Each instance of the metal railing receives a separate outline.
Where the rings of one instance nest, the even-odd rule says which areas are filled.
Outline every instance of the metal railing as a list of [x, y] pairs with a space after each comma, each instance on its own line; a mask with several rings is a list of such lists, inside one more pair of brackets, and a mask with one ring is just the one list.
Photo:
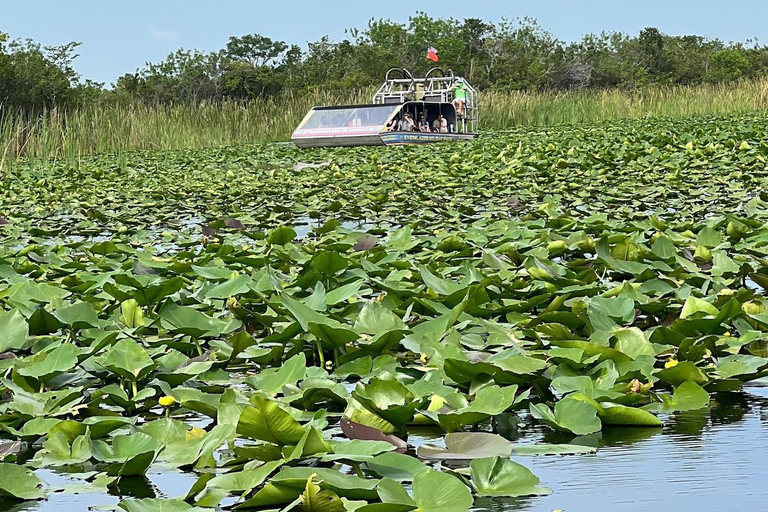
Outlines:
[[476, 132], [479, 119], [478, 98], [476, 90], [462, 77], [455, 76], [452, 70], [445, 71], [441, 68], [431, 68], [423, 78], [415, 77], [406, 69], [392, 68], [387, 73], [384, 82], [373, 96], [373, 104], [399, 104], [411, 101], [420, 101], [432, 103], [451, 103], [456, 95], [452, 89], [456, 81], [463, 80], [466, 89], [465, 116], [457, 121], [460, 125], [463, 133], [469, 131]]

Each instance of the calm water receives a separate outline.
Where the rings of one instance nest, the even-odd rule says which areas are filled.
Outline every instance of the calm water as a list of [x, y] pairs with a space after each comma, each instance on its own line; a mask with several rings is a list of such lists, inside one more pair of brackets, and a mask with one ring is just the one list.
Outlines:
[[[550, 496], [510, 500], [479, 498], [476, 502], [477, 511], [506, 511], [549, 512], [558, 509], [568, 512], [666, 512], [693, 511], [702, 512], [741, 511], [757, 512], [768, 511], [768, 380], [749, 385], [743, 393], [717, 395], [718, 405], [705, 412], [688, 413], [666, 418], [664, 429], [637, 429], [615, 428], [603, 431], [599, 438], [575, 440], [579, 442], [596, 442], [600, 448], [595, 455], [564, 456], [514, 457], [517, 461], [532, 469], [553, 492]], [[14, 506], [0, 510], [52, 512], [76, 512], [116, 507], [121, 495], [137, 497], [177, 497], [185, 495], [196, 479], [195, 475], [175, 471], [165, 472], [159, 469], [150, 471], [147, 479], [133, 479], [111, 494], [85, 485], [77, 493], [51, 493], [47, 501]], [[40, 470], [39, 475], [51, 486], [60, 487], [83, 482], [64, 474]], [[525, 442], [569, 442], [573, 440], [547, 432], [522, 431]], [[411, 441], [424, 442], [426, 438], [411, 437]]]

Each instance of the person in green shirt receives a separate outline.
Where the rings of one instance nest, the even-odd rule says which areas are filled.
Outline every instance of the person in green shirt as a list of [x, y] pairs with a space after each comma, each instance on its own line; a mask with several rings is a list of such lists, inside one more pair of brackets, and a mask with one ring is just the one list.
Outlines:
[[466, 111], [467, 89], [463, 79], [459, 78], [452, 86], [451, 91], [455, 94], [452, 103], [459, 117], [462, 118], [466, 117]]

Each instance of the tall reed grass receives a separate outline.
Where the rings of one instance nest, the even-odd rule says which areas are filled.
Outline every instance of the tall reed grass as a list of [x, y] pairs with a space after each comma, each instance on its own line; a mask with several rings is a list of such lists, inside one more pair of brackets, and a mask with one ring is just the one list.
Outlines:
[[[317, 105], [367, 103], [372, 93], [366, 90], [347, 94], [318, 92], [310, 94], [290, 95], [250, 103], [228, 102], [155, 106], [98, 104], [67, 111], [54, 109], [41, 114], [10, 113], [0, 117], [0, 165], [22, 158], [45, 159], [55, 158], [70, 159], [97, 153], [119, 153], [130, 150], [154, 150], [201, 147], [288, 140], [292, 131], [311, 107]], [[654, 116], [683, 116], [760, 110], [768, 108], [768, 79], [719, 85], [638, 89], [630, 92], [620, 90], [528, 93], [518, 92], [485, 92], [480, 95], [481, 130], [498, 130], [523, 125], [549, 125]]]

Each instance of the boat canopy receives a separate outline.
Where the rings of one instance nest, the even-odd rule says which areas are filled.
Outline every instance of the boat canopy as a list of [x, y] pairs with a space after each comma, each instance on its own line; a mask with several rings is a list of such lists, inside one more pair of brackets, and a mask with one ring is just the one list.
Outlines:
[[386, 125], [396, 112], [400, 110], [401, 105], [354, 105], [352, 106], [324, 107], [316, 107], [311, 110], [298, 127], [293, 136], [298, 137], [327, 137], [351, 135], [377, 134], [385, 130]]

